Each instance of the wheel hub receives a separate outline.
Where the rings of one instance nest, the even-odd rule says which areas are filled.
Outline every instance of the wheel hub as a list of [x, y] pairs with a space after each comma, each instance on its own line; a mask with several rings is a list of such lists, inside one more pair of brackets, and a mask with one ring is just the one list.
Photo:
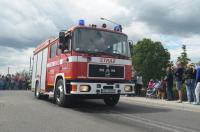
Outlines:
[[56, 98], [58, 102], [60, 102], [60, 98], [63, 91], [63, 88], [61, 84], [59, 87], [58, 85], [58, 89], [56, 91]]

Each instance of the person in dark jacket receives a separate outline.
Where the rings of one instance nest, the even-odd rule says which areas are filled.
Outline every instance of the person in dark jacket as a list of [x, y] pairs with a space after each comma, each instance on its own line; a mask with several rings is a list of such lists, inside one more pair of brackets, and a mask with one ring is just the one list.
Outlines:
[[[188, 103], [191, 103], [192, 101], [192, 97], [196, 96], [195, 95], [194, 84], [194, 77], [195, 71], [192, 65], [193, 64], [188, 64], [186, 69], [185, 72], [185, 83], [186, 87], [187, 97]], [[195, 99], [194, 100], [195, 102]]]
[[177, 92], [178, 90], [179, 99], [178, 103], [182, 103], [182, 90], [183, 76], [184, 70], [181, 64], [181, 62], [177, 62], [176, 65], [177, 63], [177, 69], [176, 67], [175, 73], [176, 87]]
[[168, 101], [173, 100], [173, 75], [171, 67], [167, 67], [166, 71], [166, 75], [165, 79], [166, 83], [166, 87], [167, 99]]
[[197, 101], [192, 104], [196, 105], [200, 105], [200, 98], [198, 97], [200, 97], [199, 93], [200, 95], [200, 61], [196, 69], [196, 85], [197, 83], [195, 90], [196, 100]]
[[2, 75], [0, 75], [0, 90], [3, 90], [4, 81], [2, 77]]
[[193, 73], [193, 77], [192, 90], [193, 102], [196, 102], [195, 87], [196, 89], [196, 69], [194, 65], [193, 66], [194, 72]]

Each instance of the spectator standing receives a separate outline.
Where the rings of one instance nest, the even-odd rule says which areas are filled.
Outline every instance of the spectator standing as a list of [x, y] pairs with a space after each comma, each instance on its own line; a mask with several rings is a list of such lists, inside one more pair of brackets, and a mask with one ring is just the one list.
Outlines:
[[26, 90], [30, 90], [31, 85], [30, 87], [31, 84], [31, 81], [29, 77], [26, 77], [26, 87], [25, 85], [26, 89]]
[[10, 89], [10, 75], [8, 73], [7, 76], [5, 78], [5, 89], [8, 90]]
[[17, 89], [18, 91], [19, 87], [19, 76], [20, 75], [16, 74], [15, 79], [15, 89]]
[[182, 66], [180, 62], [177, 62], [176, 65], [177, 65], [175, 73], [176, 85], [176, 89], [178, 92], [179, 98], [178, 103], [182, 103], [182, 91], [181, 87], [182, 87], [183, 78], [184, 68], [183, 70]]
[[187, 95], [187, 99], [188, 103], [191, 103], [192, 101], [192, 96], [193, 92], [191, 91], [193, 91], [194, 83], [194, 77], [193, 73], [194, 75], [194, 70], [192, 66], [192, 64], [188, 64], [186, 69], [185, 72], [185, 82]]
[[23, 86], [22, 82], [23, 84], [22, 77], [23, 76], [19, 76], [18, 85], [18, 89], [21, 90], [22, 90], [22, 86], [23, 88], [22, 84]]
[[5, 89], [6, 85], [6, 80], [4, 75], [3, 74], [2, 79], [3, 84], [2, 85], [4, 91], [6, 88]]
[[193, 78], [192, 88], [191, 93], [192, 91], [193, 102], [196, 102], [195, 87], [196, 89], [196, 69], [194, 65], [192, 66], [193, 70], [193, 75], [192, 80]]
[[15, 89], [14, 88], [15, 82], [15, 76], [13, 74], [11, 77], [10, 86], [11, 90]]
[[137, 76], [136, 89], [136, 94], [137, 96], [141, 96], [141, 91], [143, 84], [143, 80], [141, 75], [139, 75]]
[[200, 61], [199, 63], [196, 70], [196, 85], [197, 83], [195, 90], [196, 100], [197, 101], [192, 104], [196, 105], [200, 105], [200, 100], [199, 96], [200, 92]]
[[164, 99], [165, 95], [166, 87], [166, 82], [162, 77], [160, 83], [160, 84], [158, 88], [158, 97], [162, 99]]
[[3, 90], [3, 84], [4, 86], [3, 82], [3, 79], [1, 74], [0, 76], [0, 90]]
[[22, 85], [22, 90], [25, 90], [26, 88], [26, 82], [25, 77], [22, 76], [21, 80], [22, 82], [21, 81]]
[[168, 101], [173, 100], [173, 75], [171, 67], [167, 67], [166, 71], [166, 75], [165, 79], [166, 83], [166, 87], [167, 99]]

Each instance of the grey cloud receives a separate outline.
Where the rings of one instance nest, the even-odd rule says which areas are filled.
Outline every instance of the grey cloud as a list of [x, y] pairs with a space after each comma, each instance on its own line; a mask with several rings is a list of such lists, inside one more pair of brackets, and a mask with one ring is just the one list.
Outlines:
[[[0, 31], [0, 45], [16, 48], [24, 48], [33, 47], [50, 36], [57, 35], [59, 30], [66, 29], [74, 24], [74, 20], [72, 20], [71, 16], [80, 16], [82, 10], [78, 8], [79, 14], [77, 14], [76, 9], [73, 8], [73, 1], [70, 0], [66, 1], [58, 1], [50, 0], [42, 4], [40, 2], [31, 0], [27, 1], [22, 0], [20, 4], [16, 2], [8, 3], [13, 1], [7, 1], [0, 2], [0, 6], [1, 10], [0, 15], [1, 19], [0, 24], [1, 33]], [[136, 0], [115, 0], [124, 10], [128, 10], [126, 14], [122, 13], [114, 16], [109, 16], [113, 20], [120, 23], [128, 28], [130, 25], [136, 21], [140, 21], [147, 24], [148, 27], [153, 31], [157, 32], [157, 34], [168, 34], [183, 35], [200, 34], [200, 25], [199, 27], [200, 20], [200, 7], [199, 9], [200, 2], [196, 0], [191, 1], [189, 0], [184, 0], [180, 1], [174, 0], [161, 0], [163, 1], [143, 0], [140, 1]], [[113, 9], [113, 13], [115, 11], [120, 9]], [[129, 35], [136, 38], [138, 36]], [[94, 12], [97, 12], [94, 8]]]
[[[0, 45], [4, 46], [11, 47], [18, 49], [31, 47], [35, 47], [39, 43], [44, 40], [51, 36], [53, 36], [58, 35], [58, 31], [64, 28], [66, 28], [73, 23], [70, 19], [66, 11], [58, 8], [56, 4], [44, 5], [38, 2], [37, 4], [33, 1], [22, 1], [21, 5], [24, 7], [18, 7], [19, 5], [15, 3], [14, 4], [3, 1], [4, 2], [0, 2], [0, 7], [2, 11], [0, 14], [1, 19], [0, 24], [0, 30], [1, 28], [0, 37]], [[49, 3], [51, 3], [50, 0]]]
[[168, 2], [166, 1], [146, 1], [138, 2], [137, 7], [136, 5], [137, 10], [138, 10], [136, 15], [137, 15], [136, 19], [140, 21], [145, 22], [152, 30], [156, 30], [159, 33], [168, 34], [183, 35], [187, 36], [188, 35], [199, 34], [200, 32], [200, 25], [199, 27], [200, 19], [200, 1], [195, 0], [193, 1], [186, 0], [180, 1], [173, 1], [173, 2], [169, 0]]
[[27, 48], [32, 47], [34, 47], [44, 40], [40, 39], [36, 39], [32, 40], [21, 41], [16, 39], [10, 38], [1, 38], [0, 41], [0, 46], [10, 47], [18, 49], [18, 50]]

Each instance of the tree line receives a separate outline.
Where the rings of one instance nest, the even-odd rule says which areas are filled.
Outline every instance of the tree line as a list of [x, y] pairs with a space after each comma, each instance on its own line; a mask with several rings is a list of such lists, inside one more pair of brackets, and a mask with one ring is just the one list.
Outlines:
[[[173, 66], [173, 63], [175, 62], [170, 61], [171, 56], [168, 50], [165, 48], [164, 47], [162, 43], [158, 41], [152, 41], [151, 39], [145, 38], [143, 40], [139, 41], [135, 44], [130, 46], [132, 59], [134, 68], [137, 74], [138, 74], [144, 77], [143, 78], [144, 84], [148, 84], [146, 83], [151, 79], [159, 79], [165, 75], [165, 69], [169, 66]], [[182, 48], [183, 52], [181, 54], [177, 59], [177, 61], [181, 62], [184, 67], [188, 64], [190, 60], [188, 57], [186, 50], [186, 45], [183, 45]]]

